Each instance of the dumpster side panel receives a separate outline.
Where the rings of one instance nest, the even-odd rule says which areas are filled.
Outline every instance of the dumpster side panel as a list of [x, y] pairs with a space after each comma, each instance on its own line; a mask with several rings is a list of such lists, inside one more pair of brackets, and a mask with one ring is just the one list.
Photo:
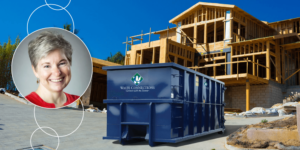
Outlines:
[[154, 116], [153, 126], [154, 130], [154, 139], [170, 139], [171, 137], [171, 116], [172, 105], [167, 103], [162, 103], [160, 104], [155, 104], [154, 111], [155, 115]]
[[216, 111], [215, 104], [216, 99], [215, 101], [216, 96], [215, 93], [216, 95], [215, 88], [215, 82], [213, 81], [211, 81], [211, 90], [210, 88], [211, 92], [211, 96], [210, 94], [211, 98], [210, 97], [211, 101], [209, 105], [210, 105], [211, 113], [211, 118], [210, 116], [211, 121], [210, 119], [211, 123], [210, 126], [210, 130], [214, 130], [215, 128], [215, 118], [216, 116], [215, 109]]
[[145, 123], [149, 121], [149, 105], [147, 104], [125, 104], [124, 109], [122, 111], [123, 115], [121, 116], [123, 117], [122, 120], [124, 122], [136, 122], [141, 123], [145, 122]]
[[170, 76], [171, 66], [166, 68], [152, 68], [150, 72], [149, 69], [138, 69], [120, 70], [116, 70], [108, 71], [107, 78], [107, 99], [156, 99], [169, 98], [171, 97], [170, 90]]
[[107, 135], [109, 137], [119, 137], [120, 135], [120, 113], [121, 115], [120, 108], [120, 104], [107, 104]]
[[171, 136], [172, 134], [171, 138], [172, 138], [182, 137], [183, 135], [182, 136], [183, 129], [182, 131], [183, 127], [182, 125], [183, 117], [183, 105], [181, 104], [173, 104], [172, 107], [172, 127]]

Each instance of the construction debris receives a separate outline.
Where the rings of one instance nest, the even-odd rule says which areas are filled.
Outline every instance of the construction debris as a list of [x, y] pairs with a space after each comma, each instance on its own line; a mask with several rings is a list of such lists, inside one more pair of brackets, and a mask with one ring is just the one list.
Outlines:
[[235, 132], [230, 135], [227, 139], [227, 144], [230, 145], [241, 148], [259, 148], [274, 149], [278, 148], [279, 149], [286, 149], [295, 148], [296, 146], [300, 146], [300, 142], [299, 140], [295, 140], [279, 141], [281, 142], [276, 141], [272, 141], [267, 139], [263, 140], [250, 140], [248, 136], [247, 135], [247, 131], [254, 128], [259, 129], [266, 129], [272, 131], [271, 129], [282, 130], [282, 132], [289, 131], [296, 131], [297, 129], [297, 120], [296, 116], [291, 116], [293, 117], [288, 117], [278, 120], [270, 122], [264, 123], [260, 123], [252, 125], [248, 125], [239, 129]]
[[226, 116], [234, 116], [251, 117], [272, 116], [277, 115], [281, 116], [288, 115], [295, 115], [296, 113], [296, 107], [300, 102], [286, 102], [285, 104], [279, 103], [276, 104], [271, 107], [272, 108], [255, 107], [249, 111], [239, 113], [231, 112], [224, 112]]
[[105, 108], [101, 111], [98, 107], [94, 107], [93, 105], [89, 105], [89, 108], [87, 109], [85, 109], [85, 111], [90, 112], [94, 112], [107, 113], [107, 110]]

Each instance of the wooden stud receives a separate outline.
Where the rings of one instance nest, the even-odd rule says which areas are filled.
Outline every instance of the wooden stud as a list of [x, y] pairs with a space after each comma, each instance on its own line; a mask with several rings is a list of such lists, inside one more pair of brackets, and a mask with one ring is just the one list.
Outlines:
[[259, 62], [259, 59], [257, 59], [257, 77], [259, 77], [259, 64], [258, 66]]
[[[256, 75], [255, 70], [255, 65], [256, 64], [252, 63], [252, 68], [254, 77]], [[255, 62], [255, 55], [252, 56], [252, 61]]]
[[246, 24], [245, 27], [245, 40], [248, 40], [248, 31], [247, 33], [248, 28], [247, 19], [245, 19]]
[[276, 71], [277, 69], [276, 76], [276, 81], [279, 83], [281, 83], [281, 78], [278, 77], [281, 76], [281, 72], [280, 67], [281, 69], [280, 58], [280, 51], [278, 42], [280, 41], [276, 40], [275, 48], [275, 52], [276, 58], [275, 57]]
[[233, 41], [233, 20], [231, 19], [232, 17], [232, 10], [230, 10], [230, 30], [229, 34], [230, 36], [229, 37], [231, 38], [230, 43], [234, 42]]
[[239, 43], [241, 34], [240, 32], [242, 32], [240, 30], [241, 26], [240, 25], [240, 20], [238, 23], [238, 40], [237, 40]]
[[[216, 77], [216, 66], [214, 66], [213, 69], [213, 75], [215, 79]], [[214, 59], [213, 64], [216, 64], [216, 60], [215, 61]]]
[[194, 42], [193, 47], [196, 48], [197, 46], [197, 24], [198, 20], [197, 11], [194, 15], [194, 23], [195, 21], [194, 26], [194, 37], [193, 44]]
[[266, 44], [268, 44], [265, 46], [267, 46], [266, 61], [266, 68], [267, 66], [266, 73], [266, 77], [268, 81], [270, 78], [270, 43], [268, 40]]
[[248, 79], [246, 81], [246, 111], [249, 111], [250, 109], [250, 83]]
[[201, 21], [205, 21], [203, 19], [205, 18], [203, 16], [204, 8], [203, 6], [201, 12], [202, 13], [201, 16]]
[[143, 51], [145, 50], [141, 50], [140, 63], [141, 64], [143, 64]]
[[[239, 77], [239, 63], [237, 63], [237, 81]], [[239, 58], [237, 58], [237, 62], [239, 62]]]
[[143, 29], [141, 32], [141, 43], [142, 45], [143, 37]]
[[246, 73], [248, 76], [248, 67], [249, 69], [248, 64], [248, 56], [247, 58], [246, 69]]
[[[285, 68], [285, 51], [283, 47], [281, 54], [282, 58], [282, 76], [284, 80], [285, 78], [286, 71]], [[285, 84], [285, 82], [283, 79], [282, 83]]]
[[155, 47], [153, 47], [153, 53], [152, 60], [152, 64], [156, 63], [155, 62], [155, 54], [156, 50], [155, 52]]
[[[288, 57], [287, 62], [287, 78], [289, 76], [290, 70], [290, 64], [289, 66], [290, 62], [289, 51], [287, 51], [287, 59]], [[288, 85], [290, 85], [290, 80], [288, 80]]]
[[[150, 47], [151, 35], [151, 28], [150, 26], [149, 38], [149, 47]], [[132, 44], [133, 44], [133, 43], [132, 42]]]

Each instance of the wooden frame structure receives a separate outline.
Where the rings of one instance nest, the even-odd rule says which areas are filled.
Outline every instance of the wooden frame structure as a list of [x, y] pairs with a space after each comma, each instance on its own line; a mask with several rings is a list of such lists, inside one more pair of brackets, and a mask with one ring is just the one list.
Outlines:
[[[132, 42], [124, 42], [131, 45], [131, 50], [126, 52], [126, 65], [174, 62], [190, 68], [225, 82], [225, 86], [233, 86], [246, 85], [248, 90], [253, 85], [268, 84], [270, 79], [280, 84], [295, 85], [300, 85], [300, 24], [300, 18], [297, 18], [270, 23], [261, 21], [234, 5], [200, 2], [173, 18], [168, 22], [177, 25], [174, 28], [153, 32], [148, 33], [130, 37]], [[155, 41], [151, 41], [151, 34], [160, 34], [160, 39]], [[144, 35], [149, 35], [149, 41], [146, 43], [142, 43]], [[141, 43], [134, 45], [134, 41], [141, 41]], [[249, 105], [247, 99], [247, 110]], [[247, 98], [249, 100], [249, 93]]]

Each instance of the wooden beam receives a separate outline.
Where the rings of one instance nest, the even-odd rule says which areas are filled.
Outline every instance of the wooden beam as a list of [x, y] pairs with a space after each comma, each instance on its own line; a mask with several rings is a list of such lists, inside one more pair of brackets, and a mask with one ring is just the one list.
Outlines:
[[140, 63], [141, 64], [143, 64], [143, 51], [145, 50], [141, 50]]
[[[283, 47], [281, 54], [282, 58], [282, 75], [283, 79], [284, 79], [285, 79], [285, 72], [286, 74], [285, 65], [285, 51]], [[285, 83], [285, 81], [283, 80], [284, 81], [282, 81], [284, 85]]]
[[197, 25], [198, 19], [197, 10], [194, 15], [194, 39], [193, 44], [194, 42], [193, 47], [196, 48], [197, 47], [197, 43], [196, 45], [197, 41]]
[[250, 109], [250, 83], [248, 79], [246, 81], [246, 111], [249, 111]]
[[242, 57], [250, 56], [255, 55], [264, 55], [267, 53], [265, 52], [257, 52], [255, 53], [245, 54], [232, 56], [233, 58]]
[[[237, 81], [239, 77], [239, 63], [237, 63]], [[239, 62], [239, 58], [237, 58], [237, 62]]]
[[267, 41], [267, 45], [265, 46], [267, 46], [266, 61], [266, 68], [267, 66], [266, 73], [266, 77], [268, 81], [270, 78], [270, 43], [271, 42]]
[[93, 67], [93, 72], [105, 75], [107, 75], [107, 71], [103, 70], [99, 68]]
[[155, 54], [156, 50], [155, 52], [155, 47], [153, 47], [153, 53], [152, 60], [152, 64], [156, 63], [155, 62]]
[[[150, 26], [149, 38], [149, 47], [150, 47], [151, 35], [151, 28]], [[133, 44], [133, 43], [132, 42], [132, 44]]]
[[276, 81], [279, 83], [281, 83], [281, 79], [279, 77], [280, 75], [282, 79], [281, 73], [281, 69], [280, 58], [280, 50], [278, 42], [280, 41], [276, 40], [275, 49], [275, 53], [276, 57], [275, 60], [275, 64], [277, 72], [276, 77]]
[[[256, 76], [256, 74], [255, 69], [256, 71], [255, 66], [256, 66], [255, 63], [252, 63], [252, 68], [253, 72], [252, 70], [254, 76]], [[255, 62], [255, 55], [252, 56], [252, 61]]]

